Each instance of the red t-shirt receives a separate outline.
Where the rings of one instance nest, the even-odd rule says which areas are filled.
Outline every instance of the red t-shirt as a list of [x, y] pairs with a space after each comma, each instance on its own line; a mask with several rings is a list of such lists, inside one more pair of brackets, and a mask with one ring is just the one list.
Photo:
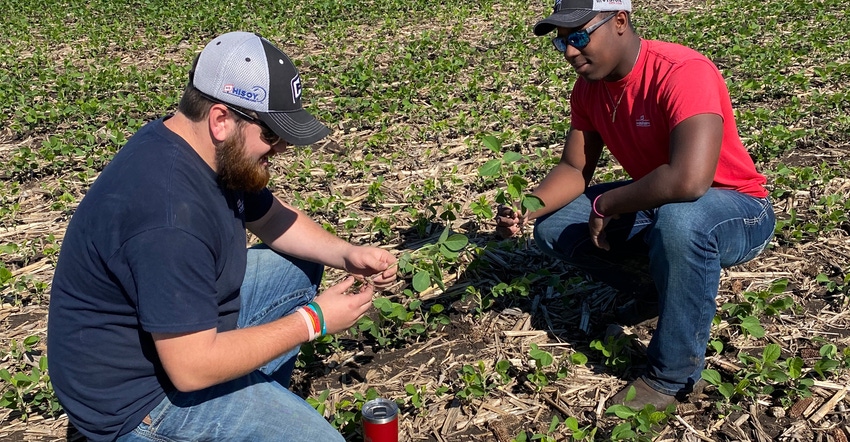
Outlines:
[[[669, 160], [670, 135], [673, 128], [684, 120], [698, 114], [711, 113], [720, 115], [723, 119], [724, 131], [719, 160], [712, 187], [730, 189], [761, 198], [767, 196], [765, 177], [756, 171], [754, 163], [739, 138], [729, 94], [721, 74], [714, 64], [699, 52], [677, 44], [642, 39], [640, 55], [632, 71], [624, 78], [616, 82], [588, 81], [581, 77], [577, 79], [570, 98], [572, 127], [579, 130], [598, 132], [612, 154], [634, 180], [638, 180]], [[616, 108], [614, 122], [611, 117]]]

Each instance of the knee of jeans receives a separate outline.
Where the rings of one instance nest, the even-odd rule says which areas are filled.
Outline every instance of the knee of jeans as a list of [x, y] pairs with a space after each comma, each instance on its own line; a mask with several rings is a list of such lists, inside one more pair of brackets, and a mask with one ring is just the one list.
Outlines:
[[[680, 210], [673, 208], [666, 210], [659, 210], [655, 221], [647, 237], [650, 242], [654, 240], [662, 240], [666, 247], [673, 247], [690, 244], [707, 235], [706, 226], [701, 221]], [[670, 205], [661, 207], [666, 208]]]
[[275, 269], [288, 270], [292, 264], [300, 269], [313, 285], [317, 286], [320, 284], [324, 271], [324, 265], [317, 263], [303, 260], [286, 255], [283, 255], [263, 244], [250, 247], [249, 252], [255, 255], [257, 268], [266, 271], [272, 271]]
[[586, 226], [571, 225], [566, 227], [555, 222], [548, 222], [549, 218], [536, 221], [533, 233], [535, 243], [540, 250], [547, 255], [570, 262], [574, 262], [586, 253], [585, 247], [589, 242], [589, 236], [585, 233], [587, 230]]
[[746, 254], [741, 258], [734, 262], [728, 265], [724, 263], [724, 267], [741, 264], [749, 261], [753, 259], [765, 250], [772, 239], [773, 235], [771, 234], [764, 242], [753, 248]]
[[557, 235], [561, 232], [555, 232], [555, 229], [550, 229], [547, 223], [544, 221], [535, 224], [533, 231], [533, 238], [538, 248], [545, 254], [552, 256], [559, 256], [560, 254], [556, 253], [554, 245], [557, 240]]

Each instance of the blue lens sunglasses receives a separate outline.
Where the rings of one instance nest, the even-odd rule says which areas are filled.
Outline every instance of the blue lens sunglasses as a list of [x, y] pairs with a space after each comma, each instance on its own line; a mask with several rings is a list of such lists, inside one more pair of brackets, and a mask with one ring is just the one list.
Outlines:
[[616, 15], [616, 13], [612, 13], [602, 20], [586, 29], [574, 32], [564, 36], [559, 36], [552, 39], [553, 44], [559, 52], [565, 52], [567, 49], [567, 45], [572, 46], [579, 50], [585, 48], [590, 42], [589, 35]]

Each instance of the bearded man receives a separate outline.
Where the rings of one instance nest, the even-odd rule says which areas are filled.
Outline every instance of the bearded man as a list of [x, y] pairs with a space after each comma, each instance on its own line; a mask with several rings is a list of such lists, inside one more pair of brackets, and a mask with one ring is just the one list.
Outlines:
[[[355, 293], [348, 293], [355, 278], [371, 280], [379, 288], [395, 281], [394, 256], [379, 248], [353, 245], [333, 236], [300, 211], [276, 198], [267, 187], [269, 158], [292, 145], [310, 145], [327, 136], [330, 130], [302, 108], [300, 76], [289, 57], [267, 40], [249, 32], [232, 32], [213, 39], [196, 58], [176, 114], [146, 124], [129, 140], [93, 184], [73, 216], [64, 239], [52, 287], [48, 325], [49, 370], [56, 393], [74, 426], [90, 440], [226, 440], [283, 441], [344, 440], [319, 414], [287, 388], [300, 345], [319, 336], [336, 333], [351, 327], [370, 307], [375, 286], [368, 284]], [[317, 295], [325, 265], [344, 270], [353, 275]], [[262, 240], [263, 245], [246, 248], [246, 228]]]

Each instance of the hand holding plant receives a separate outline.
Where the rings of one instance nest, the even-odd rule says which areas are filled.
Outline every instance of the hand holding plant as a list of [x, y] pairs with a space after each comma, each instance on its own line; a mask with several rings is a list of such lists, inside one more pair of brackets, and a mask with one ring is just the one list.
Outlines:
[[315, 301], [321, 309], [323, 318], [326, 325], [326, 334], [332, 335], [345, 330], [354, 325], [368, 310], [372, 305], [372, 296], [375, 288], [369, 284], [361, 286], [358, 292], [348, 293], [355, 281], [354, 277], [349, 277], [339, 283], [330, 287], [317, 296]]
[[495, 221], [496, 219], [496, 234], [503, 238], [510, 238], [525, 230], [526, 217], [522, 215], [511, 207], [504, 205], [498, 205]]
[[395, 282], [397, 270], [397, 259], [389, 252], [380, 248], [365, 246], [357, 246], [350, 249], [351, 251], [344, 258], [344, 269], [360, 280], [367, 279], [371, 285], [373, 285], [378, 288], [385, 288]]
[[[529, 183], [519, 172], [520, 162], [526, 158], [520, 153], [508, 151], [503, 154], [501, 158], [490, 160], [479, 169], [479, 175], [483, 178], [488, 179], [498, 176], [505, 178], [507, 188], [498, 190], [495, 200], [498, 205], [496, 217], [496, 233], [503, 238], [514, 237], [517, 233], [524, 234], [524, 227], [529, 214], [544, 207], [544, 203], [539, 197], [526, 192]], [[500, 154], [502, 150], [501, 141], [492, 135], [483, 136], [482, 142], [485, 146], [496, 154]]]

